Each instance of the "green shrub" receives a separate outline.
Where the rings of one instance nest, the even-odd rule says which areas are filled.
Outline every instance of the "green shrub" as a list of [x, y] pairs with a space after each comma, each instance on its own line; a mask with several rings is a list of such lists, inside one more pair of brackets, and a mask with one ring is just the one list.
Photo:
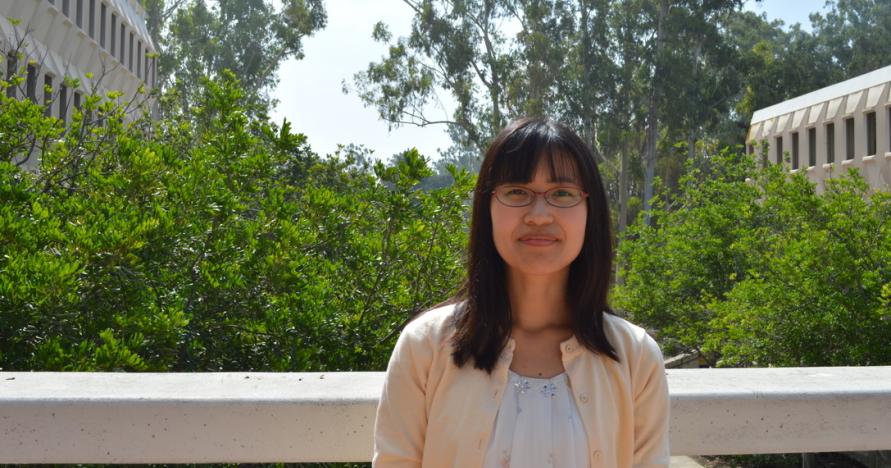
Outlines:
[[871, 190], [855, 171], [827, 182], [825, 192], [820, 195], [802, 173], [788, 175], [780, 165], [757, 169], [752, 157], [727, 150], [695, 166], [689, 166], [673, 206], [656, 205], [654, 227], [639, 223], [630, 229], [619, 250], [620, 275], [625, 283], [615, 289], [614, 302], [635, 320], [658, 331], [667, 353], [698, 350], [719, 366], [790, 366], [879, 365], [891, 363], [891, 300], [891, 193]]
[[[3, 370], [298, 371], [383, 369], [399, 329], [411, 315], [452, 295], [462, 279], [465, 232], [465, 200], [474, 180], [465, 172], [453, 171], [454, 184], [427, 192], [415, 188], [431, 172], [427, 160], [412, 148], [389, 164], [371, 164], [350, 152], [323, 158], [312, 152], [304, 135], [292, 133], [289, 122], [279, 126], [245, 112], [242, 92], [230, 73], [217, 81], [206, 81], [200, 103], [191, 115], [173, 114], [155, 122], [145, 117], [130, 122], [109, 97], [90, 96], [68, 125], [44, 114], [41, 106], [0, 96], [0, 366]], [[38, 172], [28, 172], [18, 165], [27, 154], [40, 159]]]

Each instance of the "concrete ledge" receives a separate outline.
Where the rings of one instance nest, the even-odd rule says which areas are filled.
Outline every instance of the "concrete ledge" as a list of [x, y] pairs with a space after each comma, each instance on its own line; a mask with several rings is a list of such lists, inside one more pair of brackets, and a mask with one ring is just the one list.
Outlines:
[[367, 461], [371, 458], [374, 414], [383, 380], [383, 373], [205, 373], [0, 373], [0, 463], [159, 463]]
[[[0, 372], [0, 463], [160, 463], [369, 461], [371, 453], [374, 412], [383, 379], [383, 373], [164, 373], [34, 373]], [[891, 450], [891, 367], [833, 368], [705, 369], [674, 369], [667, 371], [671, 395], [671, 441], [673, 455], [693, 455], [870, 450]]]
[[816, 367], [812, 368], [777, 368], [673, 370], [668, 373], [672, 401], [671, 430], [672, 453], [678, 455], [701, 455], [883, 450], [891, 447], [891, 367]]

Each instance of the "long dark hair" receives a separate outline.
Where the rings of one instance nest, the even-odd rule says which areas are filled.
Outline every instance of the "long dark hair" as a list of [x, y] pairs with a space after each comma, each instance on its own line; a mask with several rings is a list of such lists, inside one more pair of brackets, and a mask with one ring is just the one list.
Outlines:
[[497, 185], [504, 183], [527, 183], [532, 180], [540, 161], [545, 159], [554, 178], [560, 175], [574, 175], [588, 194], [584, 243], [578, 257], [571, 263], [567, 288], [567, 302], [570, 308], [573, 331], [579, 342], [591, 351], [619, 360], [615, 350], [604, 333], [603, 314], [613, 312], [608, 308], [607, 297], [610, 281], [613, 251], [608, 203], [601, 178], [590, 149], [575, 133], [563, 125], [546, 118], [523, 118], [510, 123], [491, 143], [483, 160], [474, 193], [468, 252], [467, 280], [455, 299], [460, 302], [456, 320], [456, 332], [452, 339], [454, 363], [460, 367], [472, 359], [475, 367], [491, 373], [511, 334], [511, 310], [506, 281], [506, 267], [494, 244], [490, 208], [492, 192]]

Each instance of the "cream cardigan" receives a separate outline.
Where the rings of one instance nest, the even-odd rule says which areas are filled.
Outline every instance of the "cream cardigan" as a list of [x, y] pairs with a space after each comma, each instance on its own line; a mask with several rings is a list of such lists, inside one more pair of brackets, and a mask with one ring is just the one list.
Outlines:
[[[375, 423], [373, 466], [378, 468], [401, 467], [481, 467], [508, 378], [508, 372], [515, 345], [514, 340], [510, 340], [491, 375], [468, 364], [459, 369], [452, 361], [450, 339], [454, 330], [453, 320], [455, 304], [425, 312], [408, 324], [398, 339], [389, 363]], [[604, 314], [605, 331], [621, 362], [589, 352], [573, 337], [560, 344], [563, 363], [587, 434], [590, 468], [667, 467], [669, 463], [668, 420], [669, 399], [662, 354], [657, 344], [643, 329], [615, 316]]]

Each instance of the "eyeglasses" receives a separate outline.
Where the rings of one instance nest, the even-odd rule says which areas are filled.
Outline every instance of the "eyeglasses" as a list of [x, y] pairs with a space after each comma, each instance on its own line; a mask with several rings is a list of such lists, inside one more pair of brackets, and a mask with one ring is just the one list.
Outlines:
[[537, 195], [541, 195], [549, 205], [560, 208], [569, 208], [577, 205], [583, 201], [589, 194], [577, 188], [569, 187], [558, 187], [542, 192], [538, 192], [522, 186], [501, 186], [492, 191], [496, 199], [501, 203], [510, 207], [524, 207], [532, 204]]

